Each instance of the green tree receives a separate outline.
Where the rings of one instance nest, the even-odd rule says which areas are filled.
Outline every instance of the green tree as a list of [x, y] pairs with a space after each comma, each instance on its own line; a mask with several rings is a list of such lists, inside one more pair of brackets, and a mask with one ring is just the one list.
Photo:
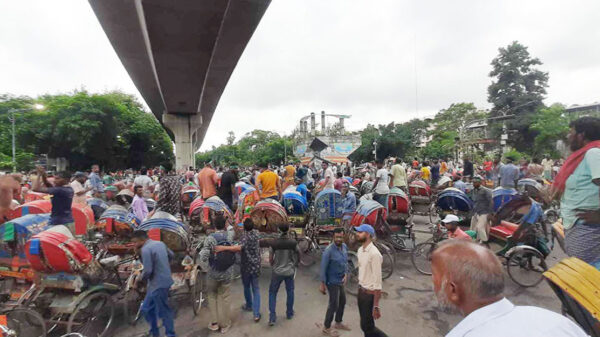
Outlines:
[[565, 107], [560, 104], [554, 104], [551, 106], [546, 108], [542, 108], [537, 111], [533, 117], [533, 122], [530, 128], [537, 132], [534, 142], [534, 148], [533, 155], [542, 155], [548, 153], [557, 154], [555, 146], [557, 141], [565, 138], [569, 130], [569, 120], [565, 114]]
[[[537, 58], [531, 57], [527, 47], [515, 41], [505, 48], [499, 48], [499, 55], [492, 60], [491, 64], [493, 68], [489, 75], [493, 79], [488, 89], [488, 101], [494, 105], [491, 111], [491, 117], [514, 114], [515, 118], [506, 123], [508, 128], [516, 131], [509, 139], [510, 143], [517, 149], [521, 151], [527, 150], [533, 142], [536, 135], [535, 131], [530, 129], [533, 116], [536, 110], [544, 106], [543, 101], [546, 93], [548, 73], [535, 68], [543, 63]], [[499, 122], [495, 128], [494, 136], [499, 136]]]

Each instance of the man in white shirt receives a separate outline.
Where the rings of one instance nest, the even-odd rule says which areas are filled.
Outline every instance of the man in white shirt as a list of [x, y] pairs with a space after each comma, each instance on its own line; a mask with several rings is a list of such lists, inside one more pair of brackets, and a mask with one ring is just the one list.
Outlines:
[[335, 178], [334, 174], [332, 170], [327, 162], [323, 162], [322, 165], [323, 173], [324, 185], [323, 189], [334, 189], [334, 184]]
[[382, 161], [377, 161], [377, 167], [378, 169], [376, 174], [376, 178], [374, 184], [373, 192], [374, 192], [373, 196], [373, 200], [377, 201], [382, 205], [387, 208], [387, 200], [389, 192], [390, 192], [389, 187], [389, 175], [388, 171], [384, 167]]
[[87, 178], [84, 172], [76, 172], [74, 175], [74, 180], [70, 184], [70, 185], [74, 192], [73, 197], [73, 203], [86, 204], [86, 193], [93, 189], [90, 184], [86, 189], [84, 186]]
[[483, 246], [464, 240], [446, 240], [434, 252], [432, 256], [432, 277], [436, 296], [440, 305], [445, 308], [458, 310], [465, 318], [448, 333], [445, 337], [497, 337], [516, 336], [539, 337], [557, 336], [566, 337], [583, 337], [587, 335], [582, 329], [566, 317], [548, 310], [531, 306], [516, 306], [503, 296], [504, 286], [504, 275], [500, 261], [492, 251]]
[[150, 185], [151, 187], [153, 183], [153, 182], [151, 178], [147, 176], [147, 169], [143, 166], [140, 171], [140, 176], [136, 177], [132, 184], [135, 186], [142, 186], [143, 190], [143, 194], [145, 198], [147, 198], [151, 197]]
[[381, 296], [382, 284], [382, 273], [381, 268], [383, 260], [382, 255], [375, 246], [372, 241], [375, 235], [375, 231], [373, 227], [367, 224], [362, 225], [353, 229], [357, 232], [357, 239], [361, 244], [357, 251], [358, 259], [358, 271], [359, 291], [357, 297], [358, 306], [360, 318], [360, 325], [365, 337], [387, 337], [387, 334], [377, 328], [374, 321], [381, 317], [381, 310], [379, 306], [379, 301]]

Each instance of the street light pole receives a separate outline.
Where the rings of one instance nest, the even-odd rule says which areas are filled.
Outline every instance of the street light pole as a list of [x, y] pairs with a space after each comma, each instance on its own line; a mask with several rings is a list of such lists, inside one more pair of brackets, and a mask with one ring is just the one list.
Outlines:
[[374, 149], [373, 152], [375, 161], [377, 161], [377, 152], [376, 154], [377, 148], [377, 142], [375, 139], [373, 142]]
[[14, 115], [15, 110], [13, 109], [12, 108], [11, 113], [9, 119], [11, 120], [12, 126], [12, 159], [13, 173], [17, 172], [16, 171], [16, 154], [15, 135], [15, 113]]

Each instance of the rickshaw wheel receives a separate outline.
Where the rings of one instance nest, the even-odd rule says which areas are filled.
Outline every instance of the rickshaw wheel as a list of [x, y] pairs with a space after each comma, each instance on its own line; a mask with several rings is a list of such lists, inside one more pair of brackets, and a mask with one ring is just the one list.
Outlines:
[[431, 255], [437, 246], [437, 244], [433, 242], [424, 242], [415, 246], [411, 253], [411, 261], [416, 270], [422, 274], [427, 275], [432, 275], [431, 266]]
[[518, 250], [508, 256], [506, 265], [508, 274], [509, 276], [514, 282], [523, 287], [533, 287], [540, 283], [543, 279], [543, 274], [547, 269], [544, 256], [538, 250]]
[[128, 324], [132, 325], [136, 325], [137, 322], [141, 316], [141, 307], [144, 297], [142, 293], [135, 289], [133, 289], [125, 293], [123, 305], [124, 307], [125, 318]]
[[358, 279], [358, 257], [356, 253], [352, 251], [348, 251], [348, 267], [349, 271], [348, 278], [345, 288], [346, 292], [347, 292], [353, 295], [357, 295], [359, 286]]
[[109, 294], [105, 292], [96, 292], [86, 297], [78, 304], [73, 312], [69, 317], [67, 329], [67, 333], [77, 332], [82, 334], [87, 337], [102, 337], [106, 336], [114, 317], [114, 304]]
[[434, 202], [430, 206], [428, 214], [429, 216], [429, 222], [433, 224], [437, 222], [438, 216], [437, 208]]
[[204, 300], [203, 293], [203, 276], [201, 271], [197, 269], [196, 276], [195, 284], [191, 287], [191, 291], [192, 309], [195, 317], [198, 315], [202, 306]]
[[393, 253], [393, 249], [387, 245], [381, 242], [377, 242], [376, 246], [382, 255], [383, 259], [382, 264], [382, 279], [384, 280], [388, 278], [392, 275], [394, 270], [395, 260]]
[[42, 316], [34, 310], [24, 307], [18, 307], [1, 313], [6, 316], [7, 328], [15, 332], [15, 336], [46, 337], [47, 333], [45, 322]]
[[298, 241], [298, 247], [300, 251], [300, 264], [306, 267], [308, 267], [312, 265], [316, 262], [318, 258], [319, 248], [311, 239], [307, 238], [299, 238]]

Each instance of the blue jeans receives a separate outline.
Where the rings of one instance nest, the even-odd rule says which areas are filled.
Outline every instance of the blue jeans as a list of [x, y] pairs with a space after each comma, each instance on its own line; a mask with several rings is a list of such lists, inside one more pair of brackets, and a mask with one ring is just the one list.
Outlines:
[[281, 276], [273, 274], [271, 280], [269, 291], [269, 301], [270, 321], [275, 323], [276, 319], [276, 302], [277, 294], [279, 290], [281, 283], [285, 281], [285, 285], [287, 294], [287, 299], [286, 304], [287, 308], [286, 313], [287, 317], [293, 316], [294, 312], [293, 308], [294, 302], [294, 276]]
[[259, 279], [258, 275], [253, 275], [242, 273], [241, 277], [244, 289], [244, 295], [246, 302], [246, 308], [252, 308], [255, 319], [256, 318], [260, 317], [260, 304]]
[[174, 324], [174, 314], [168, 303], [169, 288], [160, 288], [148, 293], [147, 293], [142, 305], [141, 310], [146, 320], [150, 325], [150, 334], [153, 336], [159, 336], [160, 334], [157, 322], [160, 317], [165, 328], [165, 333], [167, 337], [175, 337]]

